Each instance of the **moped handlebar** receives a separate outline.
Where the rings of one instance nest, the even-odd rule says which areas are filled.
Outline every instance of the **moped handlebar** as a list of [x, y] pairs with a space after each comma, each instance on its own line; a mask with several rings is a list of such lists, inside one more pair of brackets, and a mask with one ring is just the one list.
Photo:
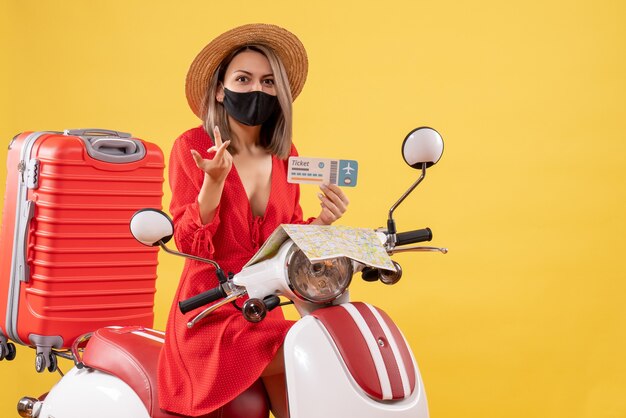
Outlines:
[[221, 285], [217, 286], [218, 287], [213, 288], [194, 296], [190, 298], [179, 302], [179, 306], [180, 312], [184, 314], [188, 312], [197, 308], [215, 301], [226, 297], [227, 295]]
[[[215, 301], [227, 297], [227, 294], [222, 285], [218, 285], [218, 286], [185, 300], [179, 302], [179, 310], [184, 314]], [[399, 246], [432, 240], [433, 234], [430, 228], [421, 229], [403, 232], [396, 235], [396, 245]]]
[[408, 231], [396, 234], [396, 245], [398, 246], [410, 244], [427, 241], [431, 241], [433, 237], [432, 230], [429, 228], [425, 228], [416, 230]]

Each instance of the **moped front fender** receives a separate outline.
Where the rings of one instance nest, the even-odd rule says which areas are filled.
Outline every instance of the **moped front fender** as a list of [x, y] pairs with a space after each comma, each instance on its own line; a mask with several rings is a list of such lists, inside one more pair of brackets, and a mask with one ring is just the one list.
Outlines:
[[[384, 400], [376, 399], [364, 391], [347, 367], [346, 362], [331, 335], [322, 322], [313, 315], [305, 316], [291, 328], [286, 338], [284, 350], [290, 414], [292, 418], [342, 417], [355, 416], [366, 418], [428, 418], [428, 409], [425, 391], [419, 370], [413, 354], [410, 353], [410, 364], [404, 364], [404, 368], [413, 368], [415, 375], [415, 384], [411, 393], [402, 399]], [[361, 335], [343, 335], [344, 338], [364, 339]], [[352, 359], [352, 363], [359, 363], [361, 359]], [[406, 344], [406, 340], [402, 337], [401, 343]], [[339, 306], [329, 309], [341, 309]]]

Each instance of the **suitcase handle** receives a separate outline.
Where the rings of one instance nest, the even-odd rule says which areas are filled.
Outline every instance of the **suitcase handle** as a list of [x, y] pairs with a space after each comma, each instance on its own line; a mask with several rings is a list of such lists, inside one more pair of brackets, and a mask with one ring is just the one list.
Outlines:
[[20, 281], [27, 283], [30, 279], [30, 269], [27, 262], [28, 240], [27, 240], [30, 222], [34, 215], [35, 211], [35, 202], [28, 200], [21, 216], [25, 218], [19, 222], [22, 228], [19, 232], [18, 238], [18, 244], [17, 274]]
[[138, 148], [136, 143], [131, 140], [120, 139], [102, 138], [89, 138], [89, 141], [94, 150], [100, 153], [115, 155], [119, 155], [120, 152], [124, 155], [128, 155], [136, 153]]
[[79, 137], [85, 144], [87, 152], [91, 157], [97, 160], [110, 163], [123, 164], [131, 163], [143, 159], [146, 154], [146, 150], [144, 144], [140, 141], [136, 139], [127, 139], [107, 137]]
[[63, 135], [70, 136], [77, 136], [84, 142], [88, 153], [91, 157], [97, 160], [110, 163], [125, 164], [135, 162], [144, 158], [146, 154], [145, 146], [140, 140], [134, 139], [130, 133], [123, 132], [112, 130], [92, 128], [84, 129], [66, 129]]
[[93, 128], [87, 128], [85, 129], [68, 129], [64, 130], [64, 135], [77, 136], [114, 136], [120, 138], [130, 138], [132, 133], [128, 133], [112, 130]]

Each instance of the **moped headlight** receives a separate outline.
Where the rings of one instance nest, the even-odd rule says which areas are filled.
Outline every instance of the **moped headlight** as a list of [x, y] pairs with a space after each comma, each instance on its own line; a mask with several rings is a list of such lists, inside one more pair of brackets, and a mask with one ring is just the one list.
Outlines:
[[300, 298], [312, 302], [322, 304], [330, 303], [344, 293], [351, 281], [353, 273], [351, 261], [345, 257], [334, 258], [312, 263], [308, 259], [302, 251], [294, 246], [291, 252], [287, 257], [287, 261], [286, 268], [291, 290]]

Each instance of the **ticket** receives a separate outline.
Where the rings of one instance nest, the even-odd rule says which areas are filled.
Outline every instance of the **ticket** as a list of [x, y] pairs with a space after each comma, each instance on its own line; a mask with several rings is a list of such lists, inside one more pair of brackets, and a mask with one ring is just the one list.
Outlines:
[[319, 158], [297, 157], [291, 156], [288, 161], [288, 183], [313, 184], [334, 184], [340, 186], [355, 187], [357, 182], [358, 164], [356, 160], [344, 160]]

